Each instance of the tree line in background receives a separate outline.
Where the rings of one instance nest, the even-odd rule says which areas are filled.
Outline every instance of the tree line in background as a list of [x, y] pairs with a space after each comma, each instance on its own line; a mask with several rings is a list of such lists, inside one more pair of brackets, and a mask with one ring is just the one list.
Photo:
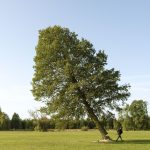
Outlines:
[[[61, 118], [57, 117], [53, 118], [49, 118], [44, 115], [38, 114], [40, 112], [31, 112], [32, 119], [21, 119], [17, 113], [14, 113], [11, 119], [10, 119], [8, 115], [0, 110], [0, 130], [24, 130], [47, 131], [50, 129], [80, 129], [84, 130], [91, 129], [95, 129], [96, 127], [94, 122], [89, 118], [82, 118], [78, 117], [76, 118], [72, 118], [68, 116], [68, 118]], [[117, 129], [120, 125], [122, 126], [124, 130], [149, 130], [150, 128], [150, 116], [148, 115], [147, 106], [147, 102], [142, 100], [134, 100], [130, 105], [128, 104], [119, 111], [118, 118], [115, 118], [115, 115], [108, 111], [104, 115], [100, 117], [100, 121], [103, 123], [105, 128], [108, 129]]]

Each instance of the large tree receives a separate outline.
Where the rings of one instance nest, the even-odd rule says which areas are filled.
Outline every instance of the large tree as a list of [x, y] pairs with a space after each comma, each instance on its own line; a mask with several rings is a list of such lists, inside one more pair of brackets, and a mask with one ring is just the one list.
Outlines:
[[103, 139], [106, 139], [108, 134], [100, 120], [100, 118], [104, 113], [106, 109], [116, 109], [119, 107], [120, 101], [124, 102], [130, 94], [128, 91], [129, 84], [119, 85], [120, 77], [119, 71], [115, 71], [114, 68], [110, 69], [106, 69], [107, 57], [104, 51], [96, 51], [91, 43], [85, 39], [78, 39], [77, 34], [71, 31], [67, 28], [63, 28], [59, 26], [53, 26], [39, 31], [39, 38], [38, 43], [36, 47], [36, 55], [34, 59], [35, 63], [34, 67], [35, 73], [32, 82], [32, 91], [33, 95], [37, 101], [41, 101], [45, 103], [45, 107], [43, 109], [47, 114], [54, 115], [63, 119], [71, 117], [77, 117], [87, 115], [94, 121], [101, 134]]

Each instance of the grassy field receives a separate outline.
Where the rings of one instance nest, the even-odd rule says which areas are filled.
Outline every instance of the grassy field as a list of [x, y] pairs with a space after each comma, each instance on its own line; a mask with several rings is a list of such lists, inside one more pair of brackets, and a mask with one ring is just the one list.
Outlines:
[[[70, 131], [50, 132], [24, 132], [20, 131], [20, 132], [11, 131], [5, 132], [1, 131], [0, 134], [0, 150], [150, 150], [150, 131], [131, 131], [125, 132], [124, 130], [123, 137], [122, 135], [124, 142], [102, 143], [92, 142], [101, 138], [98, 131], [96, 130], [92, 131]], [[117, 135], [115, 131], [110, 131], [109, 133], [111, 137], [115, 140], [117, 137]]]

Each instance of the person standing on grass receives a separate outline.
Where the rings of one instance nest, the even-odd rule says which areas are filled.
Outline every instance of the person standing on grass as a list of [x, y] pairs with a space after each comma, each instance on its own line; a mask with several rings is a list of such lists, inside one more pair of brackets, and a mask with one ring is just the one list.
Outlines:
[[119, 139], [120, 137], [121, 141], [123, 141], [121, 135], [123, 132], [122, 127], [120, 127], [120, 129], [119, 127], [117, 131], [118, 137], [116, 140], [116, 143]]

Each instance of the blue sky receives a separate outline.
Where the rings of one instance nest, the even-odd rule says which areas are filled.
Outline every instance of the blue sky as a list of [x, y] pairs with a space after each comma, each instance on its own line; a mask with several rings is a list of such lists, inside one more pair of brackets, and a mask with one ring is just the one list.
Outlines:
[[33, 75], [33, 64], [34, 66], [33, 58], [35, 55], [35, 49], [38, 39], [38, 30], [48, 27], [48, 26], [59, 25], [63, 27], [67, 27], [72, 31], [76, 32], [79, 36], [88, 39], [94, 46], [96, 50], [104, 49], [108, 57], [108, 67], [113, 67], [121, 72], [121, 83], [130, 83], [131, 87], [131, 96], [128, 101], [129, 103], [133, 100], [137, 99], [141, 99], [148, 101], [149, 111], [150, 113], [150, 69], [148, 69], [150, 65], [150, 18], [150, 0], [72, 0], [12, 0], [0, 0], [0, 68], [0, 105], [3, 111], [7, 113], [11, 117], [14, 112], [17, 112], [21, 118], [25, 118], [29, 117], [28, 111], [37, 109], [41, 104], [35, 101], [30, 91], [31, 89], [31, 83]]

